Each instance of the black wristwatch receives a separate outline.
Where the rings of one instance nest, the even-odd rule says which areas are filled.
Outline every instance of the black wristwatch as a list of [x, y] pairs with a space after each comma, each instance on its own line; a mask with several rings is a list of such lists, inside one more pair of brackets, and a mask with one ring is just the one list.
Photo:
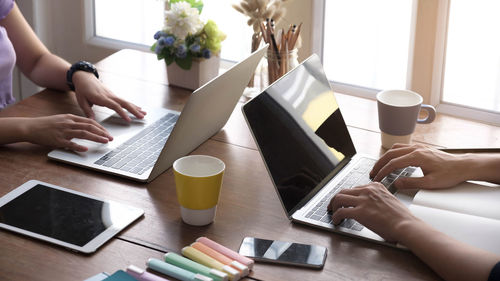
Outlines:
[[67, 72], [66, 78], [66, 82], [70, 89], [73, 91], [75, 90], [75, 87], [73, 83], [72, 78], [73, 74], [77, 71], [83, 71], [92, 73], [97, 77], [95, 78], [99, 78], [99, 75], [94, 65], [89, 62], [85, 61], [79, 61], [75, 63], [74, 63]]

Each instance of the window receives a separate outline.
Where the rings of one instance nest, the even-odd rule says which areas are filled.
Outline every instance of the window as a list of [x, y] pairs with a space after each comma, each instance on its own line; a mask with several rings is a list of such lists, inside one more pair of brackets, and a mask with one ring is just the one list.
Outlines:
[[456, 104], [493, 111], [500, 112], [500, 39], [499, 35], [500, 20], [498, 16], [500, 5], [500, 1], [460, 1], [450, 1], [449, 18], [446, 52], [446, 59], [442, 97], [443, 102]]
[[125, 42], [129, 42], [140, 45], [150, 45], [154, 43], [153, 34], [163, 26], [164, 2], [156, 0], [144, 0], [140, 1], [134, 0], [94, 0], [94, 7], [95, 19], [94, 27], [96, 36]]
[[[407, 88], [417, 91], [429, 102], [438, 107], [438, 111], [493, 123], [500, 125], [500, 38], [497, 34], [500, 27], [500, 2], [496, 0], [314, 0], [310, 1], [287, 1], [287, 14], [285, 22], [304, 22], [302, 33], [306, 41], [301, 50], [303, 59], [313, 52], [321, 54], [326, 72], [335, 91], [372, 98], [380, 89], [397, 88]], [[153, 42], [152, 34], [163, 26], [163, 0], [93, 0], [94, 29], [88, 38], [104, 46], [118, 48], [129, 47], [148, 49]], [[249, 53], [252, 30], [246, 23], [247, 18], [233, 9], [230, 4], [241, 0], [204, 0], [203, 19], [213, 19], [228, 36], [222, 44], [222, 60], [239, 61]]]
[[378, 89], [399, 88], [410, 88], [420, 93], [442, 112], [496, 124], [500, 124], [500, 38], [498, 34], [500, 27], [500, 2], [493, 0], [379, 0], [375, 1], [363, 0], [320, 0], [324, 8], [322, 43], [320, 47], [326, 72], [336, 91], [373, 98]]
[[[147, 49], [154, 43], [153, 34], [163, 27], [164, 5], [164, 1], [158, 0], [94, 0], [94, 22], [95, 36], [106, 41], [97, 43], [109, 46], [115, 46], [119, 48], [126, 47], [130, 47], [130, 43], [134, 44], [143, 49]], [[232, 0], [204, 0], [204, 7], [201, 14], [203, 20], [211, 19], [215, 21], [219, 27], [227, 36], [226, 40], [222, 42], [221, 57], [226, 60], [234, 61], [238, 61], [242, 59], [250, 53], [252, 29], [246, 25], [246, 18], [231, 7]]]
[[408, 64], [408, 54], [410, 39], [410, 29], [412, 0], [353, 0], [349, 1], [339, 0], [325, 0], [324, 40], [323, 59], [325, 70], [329, 79], [339, 83], [377, 89], [406, 88], [406, 75]]
[[222, 43], [221, 54], [222, 59], [233, 61], [235, 62], [244, 59], [251, 51], [251, 37], [253, 33], [253, 29], [246, 24], [247, 20], [245, 16], [241, 14], [232, 8], [231, 3], [236, 1], [226, 0], [204, 0], [204, 7], [201, 15], [204, 20], [211, 19], [215, 21], [220, 29], [228, 36]]

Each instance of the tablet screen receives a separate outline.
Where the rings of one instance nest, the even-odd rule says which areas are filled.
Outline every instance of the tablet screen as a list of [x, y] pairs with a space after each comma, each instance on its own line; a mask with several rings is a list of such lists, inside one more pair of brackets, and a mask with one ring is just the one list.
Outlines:
[[42, 235], [75, 245], [79, 246], [83, 246], [117, 222], [123, 220], [120, 216], [121, 210], [116, 210], [121, 206], [114, 206], [118, 204], [106, 202], [65, 191], [40, 184], [37, 184], [7, 203], [0, 207], [0, 223]]

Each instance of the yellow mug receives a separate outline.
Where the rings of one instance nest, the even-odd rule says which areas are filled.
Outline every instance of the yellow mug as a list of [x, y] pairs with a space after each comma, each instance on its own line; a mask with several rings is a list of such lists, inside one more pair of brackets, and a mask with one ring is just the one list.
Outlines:
[[210, 223], [214, 220], [225, 168], [224, 162], [217, 158], [205, 155], [190, 155], [177, 159], [173, 164], [173, 168], [175, 180], [177, 196], [181, 209], [181, 216], [184, 222], [193, 225], [205, 225]]

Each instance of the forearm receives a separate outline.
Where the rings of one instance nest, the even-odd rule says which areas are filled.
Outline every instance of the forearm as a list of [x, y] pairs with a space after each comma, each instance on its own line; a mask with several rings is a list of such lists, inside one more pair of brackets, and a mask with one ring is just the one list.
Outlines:
[[39, 58], [30, 73], [27, 74], [31, 80], [35, 82], [38, 85], [44, 87], [58, 90], [63, 91], [68, 91], [70, 90], [66, 83], [66, 73], [70, 67], [69, 63], [53, 54], [49, 53], [45, 53]]
[[5, 144], [26, 141], [28, 141], [28, 128], [29, 118], [13, 117], [8, 117], [4, 118], [0, 118], [0, 130], [3, 134], [0, 134], [0, 144]]
[[461, 157], [463, 158], [462, 165], [463, 174], [467, 176], [466, 180], [472, 180], [485, 181], [495, 183], [500, 183], [500, 154], [466, 154]]
[[14, 4], [14, 8], [0, 23], [8, 32], [10, 41], [14, 47], [16, 53], [17, 59], [16, 63], [20, 70], [30, 79], [40, 86], [47, 87], [59, 90], [70, 90], [65, 81], [65, 75], [70, 66], [67, 62], [51, 53], [39, 39], [24, 18], [16, 4]]
[[446, 280], [487, 280], [491, 270], [496, 263], [500, 261], [500, 257], [496, 255], [460, 242], [440, 232], [421, 221], [413, 222], [401, 227], [402, 231], [400, 243], [404, 245], [429, 266], [438, 274]]

